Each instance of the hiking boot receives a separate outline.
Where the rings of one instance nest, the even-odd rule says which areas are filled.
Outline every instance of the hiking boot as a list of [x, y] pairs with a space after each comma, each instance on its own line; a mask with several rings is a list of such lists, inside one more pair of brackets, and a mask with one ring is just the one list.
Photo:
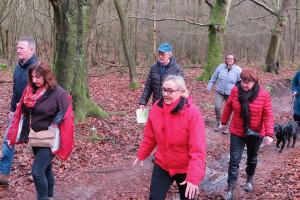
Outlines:
[[217, 125], [214, 129], [215, 132], [217, 132], [221, 129], [219, 127], [221, 124], [221, 122], [217, 122]]
[[222, 134], [228, 134], [229, 132], [229, 127], [227, 125], [224, 131], [222, 131]]
[[247, 175], [247, 180], [245, 188], [245, 191], [249, 192], [253, 190], [253, 182], [252, 184], [253, 180], [253, 175], [251, 176]]
[[9, 179], [10, 175], [8, 174], [0, 174], [0, 185], [8, 185], [9, 183]]
[[54, 200], [54, 198], [52, 197], [48, 197], [47, 200]]
[[228, 185], [227, 193], [225, 197], [225, 200], [233, 200], [234, 199], [234, 195], [235, 183], [236, 183], [234, 180], [233, 182], [229, 182]]

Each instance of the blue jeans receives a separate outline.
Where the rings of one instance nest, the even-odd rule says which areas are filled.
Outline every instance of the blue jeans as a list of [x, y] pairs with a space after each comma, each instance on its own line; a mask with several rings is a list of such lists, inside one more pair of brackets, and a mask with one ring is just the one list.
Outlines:
[[32, 174], [34, 181], [35, 186], [37, 193], [37, 199], [40, 200], [47, 200], [48, 197], [53, 197], [54, 183], [55, 183], [54, 176], [52, 169], [52, 159], [55, 157], [52, 154], [51, 148], [45, 147], [32, 147], [35, 158], [34, 159], [32, 167]]
[[3, 174], [10, 174], [11, 168], [13, 162], [14, 150], [14, 144], [12, 148], [9, 147], [7, 141], [8, 128], [10, 127], [13, 117], [12, 117], [3, 139], [2, 150], [2, 157], [0, 161], [0, 173]]

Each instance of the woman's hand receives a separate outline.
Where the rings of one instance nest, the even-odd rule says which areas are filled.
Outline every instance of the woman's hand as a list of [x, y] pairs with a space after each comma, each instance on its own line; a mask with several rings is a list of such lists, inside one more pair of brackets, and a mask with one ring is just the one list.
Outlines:
[[226, 126], [221, 124], [220, 123], [219, 128], [221, 131], [225, 131]]
[[268, 145], [269, 145], [273, 142], [273, 138], [268, 136], [266, 136], [265, 139], [265, 144]]
[[144, 166], [144, 161], [137, 158], [136, 158], [134, 162], [133, 163], [133, 167], [135, 167], [135, 165], [139, 162], [137, 161], [141, 161], [141, 166]]
[[197, 194], [198, 196], [199, 190], [198, 186], [193, 184], [189, 182], [183, 181], [183, 182], [179, 184], [181, 185], [187, 184], [187, 185], [185, 193], [185, 197], [188, 197], [189, 199], [193, 199]]
[[14, 145], [10, 144], [10, 140], [8, 139], [7, 139], [7, 143], [10, 149], [14, 148], [13, 147], [13, 146]]

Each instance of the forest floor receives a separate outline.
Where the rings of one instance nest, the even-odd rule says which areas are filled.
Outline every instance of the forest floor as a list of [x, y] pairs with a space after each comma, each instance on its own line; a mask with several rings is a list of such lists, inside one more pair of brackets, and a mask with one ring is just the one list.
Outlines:
[[[129, 75], [118, 70], [109, 72], [93, 69], [90, 75], [90, 90], [92, 99], [103, 109], [112, 115], [107, 119], [87, 118], [86, 122], [77, 124], [75, 128], [75, 145], [72, 153], [66, 162], [55, 157], [53, 161], [53, 167], [56, 181], [54, 195], [55, 200], [69, 200], [101, 199], [106, 200], [148, 199], [152, 168], [151, 156], [146, 161], [143, 167], [139, 165], [132, 169], [132, 165], [143, 137], [144, 124], [137, 124], [135, 114], [144, 86], [149, 68], [138, 68], [140, 88], [136, 89], [129, 89]], [[259, 155], [259, 161], [254, 180], [254, 192], [247, 193], [243, 190], [246, 180], [245, 168], [246, 160], [244, 155], [241, 162], [238, 181], [235, 194], [237, 199], [291, 199], [295, 200], [300, 198], [300, 143], [298, 139], [295, 149], [287, 148], [280, 154], [275, 146], [276, 139], [271, 146], [262, 146]], [[206, 91], [207, 82], [195, 81], [193, 79], [203, 71], [199, 68], [184, 68], [188, 87], [191, 96], [201, 112], [206, 123], [207, 156], [206, 161], [206, 175], [199, 187], [200, 191], [197, 199], [221, 199], [226, 192], [230, 134], [224, 135], [213, 130], [216, 124], [213, 106], [215, 91], [210, 92]], [[25, 145], [17, 145], [15, 151], [14, 162], [12, 168], [10, 186], [0, 187], [0, 199], [36, 199], [34, 184], [27, 179], [30, 175], [33, 156], [31, 149]], [[297, 70], [291, 67], [282, 67], [280, 75], [259, 72], [259, 83], [271, 92], [275, 124], [285, 124], [288, 120], [291, 107], [291, 83], [286, 79], [291, 79]], [[3, 137], [9, 121], [8, 117], [12, 88], [12, 69], [0, 72], [0, 131], [0, 137]], [[172, 185], [167, 197], [168, 200], [174, 200], [179, 199], [176, 185]], [[86, 138], [97, 135], [93, 141]]]

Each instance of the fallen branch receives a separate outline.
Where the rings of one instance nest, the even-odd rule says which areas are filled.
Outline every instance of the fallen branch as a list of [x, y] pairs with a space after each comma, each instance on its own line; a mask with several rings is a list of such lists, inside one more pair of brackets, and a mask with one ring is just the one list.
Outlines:
[[1, 80], [0, 79], [0, 83], [12, 83], [14, 81]]
[[123, 170], [123, 168], [119, 167], [115, 167], [117, 168], [112, 168], [99, 170], [93, 169], [85, 171], [83, 172], [86, 173], [110, 173]]

